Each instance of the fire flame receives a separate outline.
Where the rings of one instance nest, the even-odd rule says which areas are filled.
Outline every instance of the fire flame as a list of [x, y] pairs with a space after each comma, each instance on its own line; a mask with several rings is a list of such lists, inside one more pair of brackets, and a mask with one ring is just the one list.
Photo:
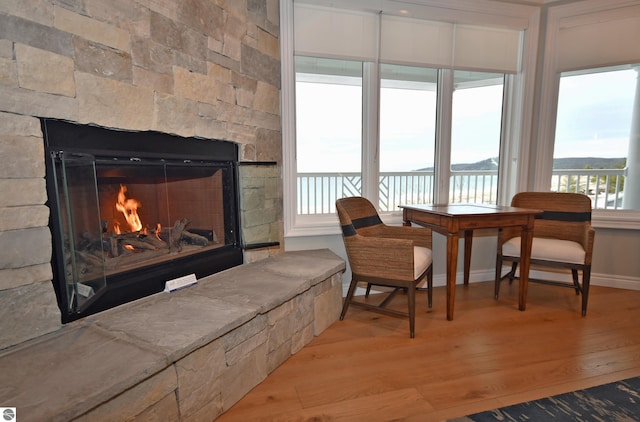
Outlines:
[[125, 194], [127, 190], [126, 186], [120, 185], [120, 190], [118, 194], [118, 199], [115, 205], [117, 210], [123, 213], [124, 216], [132, 231], [136, 232], [141, 230], [143, 227], [137, 212], [137, 208], [142, 205], [135, 199], [127, 198]]

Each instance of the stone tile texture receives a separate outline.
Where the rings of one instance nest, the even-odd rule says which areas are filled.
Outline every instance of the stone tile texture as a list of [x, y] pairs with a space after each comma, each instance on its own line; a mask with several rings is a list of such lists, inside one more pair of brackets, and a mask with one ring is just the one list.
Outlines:
[[338, 319], [342, 301], [341, 275], [346, 262], [327, 249], [285, 253], [203, 278], [195, 285], [170, 293], [160, 293], [69, 324], [57, 331], [0, 353], [0, 369], [7, 380], [0, 389], [0, 402], [16, 406], [20, 421], [97, 421], [144, 420], [211, 421], [228, 409], [287, 359]]
[[[0, 303], [7, 304], [0, 309], [0, 351], [60, 329], [60, 316], [51, 284], [51, 240], [45, 184], [45, 158], [39, 118], [52, 118], [125, 130], [153, 130], [179, 135], [228, 140], [239, 143], [243, 161], [281, 161], [279, 22], [279, 0], [231, 1], [165, 0], [4, 0], [0, 4], [0, 251]], [[174, 296], [165, 306], [174, 317], [183, 311], [186, 318], [195, 318], [196, 303], [206, 309], [217, 309], [221, 299], [205, 295], [189, 304]], [[277, 189], [271, 220], [260, 229], [273, 232], [282, 245], [283, 220], [281, 189]], [[245, 303], [224, 316], [234, 323], [241, 323], [243, 312], [262, 312], [264, 304], [244, 296]], [[174, 339], [164, 339], [159, 345], [167, 356], [179, 353], [175, 342], [190, 340], [194, 349], [202, 345], [182, 332]], [[246, 263], [282, 252], [281, 246], [247, 252]], [[225, 330], [217, 314], [205, 320], [217, 330]], [[132, 329], [125, 320], [114, 319], [111, 323], [124, 330]], [[194, 335], [205, 321], [181, 329]], [[148, 319], [146, 323], [155, 330], [166, 329], [156, 320]], [[150, 333], [138, 330], [139, 341], [149, 341]], [[25, 292], [39, 292], [38, 298], [30, 298]], [[140, 316], [150, 309], [144, 308], [133, 312]], [[279, 293], [291, 293], [282, 288]]]

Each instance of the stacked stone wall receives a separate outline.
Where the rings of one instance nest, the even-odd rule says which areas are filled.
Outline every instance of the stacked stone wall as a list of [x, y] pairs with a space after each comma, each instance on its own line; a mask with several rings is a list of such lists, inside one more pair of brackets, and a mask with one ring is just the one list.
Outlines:
[[[240, 143], [240, 160], [281, 161], [279, 22], [278, 0], [2, 0], [0, 4], [0, 318], [0, 350], [60, 328], [60, 317], [51, 283], [51, 235], [48, 228], [49, 211], [47, 206], [43, 141], [38, 117], [46, 117], [127, 130], [152, 130], [184, 136], [229, 140]], [[275, 205], [278, 226], [282, 224], [282, 201]], [[280, 248], [255, 253], [261, 256], [277, 254]]]

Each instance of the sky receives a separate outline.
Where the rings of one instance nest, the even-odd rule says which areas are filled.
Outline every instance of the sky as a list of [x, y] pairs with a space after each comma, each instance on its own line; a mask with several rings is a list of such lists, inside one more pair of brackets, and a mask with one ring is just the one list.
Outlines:
[[597, 156], [609, 158], [626, 157], [627, 153], [636, 83], [638, 73], [633, 70], [616, 72], [615, 78], [611, 73], [603, 73], [569, 77], [561, 79], [557, 124], [554, 157], [580, 157]]
[[[626, 157], [637, 71], [629, 70], [615, 74], [607, 73], [563, 78], [560, 89], [555, 157]], [[330, 85], [315, 83], [298, 83], [297, 88], [297, 144], [298, 172], [359, 172], [361, 164], [361, 88], [349, 85]], [[435, 122], [435, 92], [386, 88], [381, 95], [381, 172], [409, 171], [433, 166]], [[452, 134], [452, 164], [476, 162], [498, 156], [502, 90], [500, 86], [458, 90], [454, 93], [454, 110]]]

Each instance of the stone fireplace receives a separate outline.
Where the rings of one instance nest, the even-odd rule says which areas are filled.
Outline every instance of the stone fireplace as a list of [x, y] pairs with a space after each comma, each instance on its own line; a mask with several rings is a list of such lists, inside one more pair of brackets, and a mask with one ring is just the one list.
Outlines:
[[[53, 285], [54, 275], [51, 263], [54, 250], [49, 220], [53, 215], [50, 196], [46, 188], [46, 154], [41, 119], [53, 119], [129, 132], [153, 132], [185, 138], [214, 139], [237, 143], [238, 161], [271, 161], [279, 164], [281, 159], [281, 134], [279, 100], [280, 78], [278, 0], [199, 0], [159, 1], [139, 0], [106, 2], [99, 0], [50, 0], [46, 1], [8, 1], [0, 6], [0, 195], [0, 304], [2, 311], [0, 350], [58, 330], [63, 322]], [[251, 262], [280, 252], [280, 246], [271, 246], [243, 252], [243, 262]], [[195, 233], [213, 242], [213, 230], [219, 241], [229, 242], [224, 227], [211, 230], [196, 228]], [[281, 182], [272, 193], [277, 225], [282, 225]], [[166, 220], [149, 223], [173, 226], [177, 221]], [[125, 197], [130, 200], [133, 189], [129, 187]], [[153, 215], [144, 218], [163, 220]]]

